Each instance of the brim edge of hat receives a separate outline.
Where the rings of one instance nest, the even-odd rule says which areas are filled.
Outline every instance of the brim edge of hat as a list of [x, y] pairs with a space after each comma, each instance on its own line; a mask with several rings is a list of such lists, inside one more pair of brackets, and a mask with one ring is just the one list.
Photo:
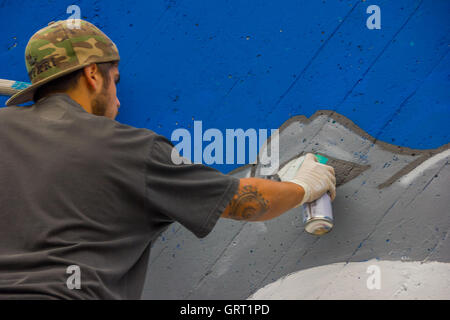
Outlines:
[[58, 78], [85, 67], [93, 63], [100, 63], [117, 61], [121, 60], [116, 58], [112, 59], [111, 58], [105, 59], [100, 59], [97, 61], [93, 61], [80, 65], [78, 65], [51, 76], [47, 78], [43, 79], [16, 93], [12, 96], [6, 101], [5, 106], [11, 106], [21, 104], [33, 100], [34, 93], [39, 87], [49, 82]]

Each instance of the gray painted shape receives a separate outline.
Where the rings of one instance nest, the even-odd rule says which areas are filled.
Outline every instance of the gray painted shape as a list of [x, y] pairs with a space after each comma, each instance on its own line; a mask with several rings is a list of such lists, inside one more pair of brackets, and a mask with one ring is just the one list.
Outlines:
[[[303, 230], [301, 209], [293, 209], [272, 221], [251, 223], [221, 219], [210, 235], [203, 239], [198, 239], [185, 229], [175, 224], [162, 234], [155, 243], [151, 253], [149, 270], [143, 292], [143, 299], [244, 299], [266, 285], [293, 272], [335, 263], [346, 263], [376, 259], [399, 261], [431, 261], [450, 262], [448, 237], [450, 202], [448, 196], [450, 180], [448, 145], [432, 150], [415, 150], [387, 144], [371, 137], [346, 118], [331, 111], [319, 111], [309, 119], [295, 116], [280, 127], [279, 143], [280, 149], [280, 163], [285, 163], [297, 155], [307, 152], [319, 153], [328, 157], [364, 167], [362, 171], [350, 179], [337, 176], [344, 183], [338, 187], [336, 199], [333, 203], [335, 226], [329, 234], [319, 237], [308, 234]], [[244, 166], [231, 174], [239, 177], [259, 176], [260, 168], [258, 164]]]

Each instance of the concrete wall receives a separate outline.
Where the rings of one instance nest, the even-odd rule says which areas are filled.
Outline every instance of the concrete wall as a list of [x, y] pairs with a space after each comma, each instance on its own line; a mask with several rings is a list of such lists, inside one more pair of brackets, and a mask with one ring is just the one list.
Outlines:
[[[119, 97], [122, 106], [117, 120], [134, 126], [149, 128], [170, 138], [175, 128], [186, 128], [193, 134], [194, 120], [201, 120], [204, 128], [216, 128], [224, 132], [226, 128], [280, 129], [280, 157], [282, 162], [306, 151], [318, 152], [330, 158], [336, 167], [340, 185], [334, 207], [336, 225], [331, 233], [319, 238], [304, 233], [300, 210], [293, 210], [278, 219], [264, 223], [246, 223], [222, 220], [207, 238], [200, 240], [175, 223], [154, 244], [143, 298], [222, 298], [273, 297], [269, 291], [258, 290], [280, 279], [288, 279], [285, 298], [370, 297], [420, 297], [417, 291], [408, 296], [408, 284], [420, 282], [427, 290], [443, 280], [434, 297], [449, 298], [448, 282], [449, 176], [448, 155], [450, 107], [449, 78], [450, 2], [445, 0], [399, 1], [328, 0], [324, 1], [71, 1], [0, 1], [0, 28], [1, 78], [27, 81], [24, 59], [24, 49], [30, 36], [50, 21], [68, 18], [67, 7], [73, 4], [80, 6], [82, 18], [92, 22], [105, 31], [118, 46], [121, 54]], [[259, 167], [236, 164], [212, 164], [222, 172], [241, 176], [258, 175]], [[376, 291], [364, 287], [368, 264], [380, 266], [383, 289]], [[381, 30], [370, 30], [366, 27], [367, 7], [376, 4], [381, 8]], [[302, 291], [304, 274], [331, 277], [322, 285], [308, 286], [320, 291]], [[438, 271], [419, 281], [421, 272], [430, 270], [426, 263], [439, 263]], [[344, 278], [348, 280], [341, 291], [332, 289]], [[292, 284], [298, 283], [299, 290], [290, 295]], [[398, 272], [411, 276], [396, 277]], [[0, 106], [7, 100], [0, 96]]]
[[[308, 119], [303, 116], [295, 116], [280, 127], [279, 141], [281, 165], [305, 152], [324, 154], [335, 168], [338, 188], [333, 207], [335, 225], [331, 232], [319, 237], [304, 232], [301, 208], [293, 209], [279, 218], [264, 222], [236, 222], [221, 220], [209, 236], [200, 241], [179, 225], [175, 225], [161, 236], [153, 247], [144, 298], [228, 299], [259, 298], [308, 299], [325, 298], [401, 298], [450, 298], [450, 263], [449, 220], [450, 156], [449, 144], [436, 149], [422, 150], [396, 146], [374, 139], [346, 117], [330, 111], [319, 111]], [[368, 266], [379, 267], [381, 285], [379, 289], [370, 289], [365, 285], [372, 274], [367, 274]], [[261, 165], [250, 165], [231, 173], [239, 177], [259, 176]], [[427, 263], [437, 261], [443, 264], [427, 266]], [[354, 263], [371, 261], [360, 266]], [[438, 272], [430, 272], [435, 266]], [[408, 291], [408, 285], [416, 290]], [[320, 266], [325, 268], [308, 270]]]

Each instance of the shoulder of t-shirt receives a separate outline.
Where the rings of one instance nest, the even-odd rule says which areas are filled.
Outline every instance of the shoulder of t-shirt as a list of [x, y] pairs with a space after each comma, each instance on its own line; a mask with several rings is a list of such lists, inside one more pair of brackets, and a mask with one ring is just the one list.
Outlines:
[[113, 126], [115, 130], [125, 132], [129, 132], [138, 135], [148, 136], [149, 139], [151, 139], [152, 143], [154, 138], [159, 135], [158, 134], [151, 130], [146, 128], [139, 128], [129, 125], [118, 122], [119, 121], [109, 119], [105, 119], [105, 121], [109, 121], [112, 126]]
[[173, 149], [175, 148], [172, 142], [166, 137], [162, 135], [155, 133], [154, 133], [151, 138], [152, 139], [150, 143], [149, 157], [155, 160], [166, 162], [170, 160], [171, 158]]
[[173, 143], [166, 137], [151, 130], [146, 128], [139, 128], [118, 122], [114, 120], [113, 122], [116, 130], [120, 131], [129, 132], [140, 135], [147, 136], [149, 140], [149, 156], [155, 155], [155, 153], [161, 156], [166, 157], [171, 155], [172, 150], [174, 147]]

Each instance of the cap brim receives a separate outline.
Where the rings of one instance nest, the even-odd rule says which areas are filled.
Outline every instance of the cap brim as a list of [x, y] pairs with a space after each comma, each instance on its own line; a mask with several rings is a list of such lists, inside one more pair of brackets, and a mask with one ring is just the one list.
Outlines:
[[80, 65], [75, 66], [44, 79], [39, 81], [20, 91], [12, 96], [6, 101], [5, 105], [8, 106], [16, 105], [31, 101], [32, 101], [35, 93], [38, 88], [47, 83], [53, 80], [75, 71], [89, 65], [93, 63], [99, 63], [116, 61], [117, 59], [112, 60], [104, 59], [107, 61], [102, 61], [100, 60], [95, 62], [91, 62]]
[[38, 87], [43, 84], [36, 83], [35, 85], [32, 85], [16, 93], [6, 101], [5, 105], [8, 106], [21, 104], [32, 100], [35, 92]]

